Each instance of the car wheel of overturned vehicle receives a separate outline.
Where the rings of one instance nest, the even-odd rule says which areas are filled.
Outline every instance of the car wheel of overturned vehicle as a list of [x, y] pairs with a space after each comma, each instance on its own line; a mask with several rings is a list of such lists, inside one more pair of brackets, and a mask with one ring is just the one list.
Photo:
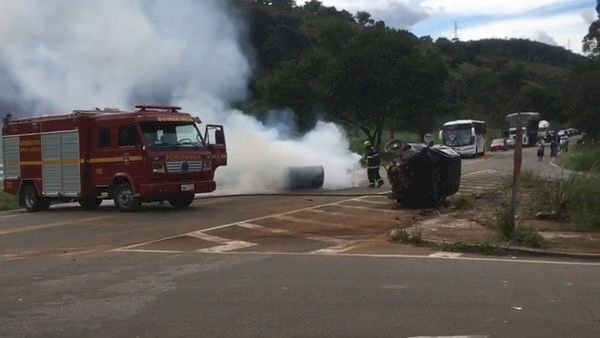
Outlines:
[[115, 188], [114, 193], [114, 203], [117, 209], [123, 211], [128, 212], [132, 212], [137, 211], [140, 207], [141, 203], [138, 197], [135, 196], [132, 187], [127, 183], [122, 183]]
[[48, 209], [50, 205], [48, 201], [44, 198], [38, 195], [36, 188], [32, 184], [28, 184], [23, 190], [21, 197], [21, 205], [25, 207], [26, 210], [33, 212], [40, 211], [44, 211]]
[[175, 208], [178, 209], [182, 209], [186, 208], [190, 206], [194, 200], [194, 194], [184, 194], [172, 199], [169, 199], [169, 203]]
[[79, 200], [79, 203], [81, 207], [85, 210], [93, 210], [100, 206], [103, 200], [98, 198], [84, 198]]

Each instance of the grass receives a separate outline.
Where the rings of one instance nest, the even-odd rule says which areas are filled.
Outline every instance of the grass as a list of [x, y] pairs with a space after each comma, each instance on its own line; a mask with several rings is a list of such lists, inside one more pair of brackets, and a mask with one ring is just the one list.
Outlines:
[[579, 147], [574, 151], [567, 155], [566, 160], [565, 167], [572, 170], [583, 171], [591, 171], [600, 172], [600, 146], [585, 146]]
[[0, 211], [4, 211], [11, 210], [19, 208], [16, 197], [13, 196], [5, 193], [6, 192], [0, 191]]
[[552, 178], [537, 177], [537, 183], [530, 190], [533, 201], [533, 207], [538, 211], [548, 213], [555, 213], [560, 221], [567, 221], [578, 231], [600, 231], [600, 174], [589, 173], [584, 175], [572, 174], [566, 177]]
[[416, 226], [416, 227], [409, 228], [397, 227], [392, 230], [390, 235], [393, 241], [397, 241], [403, 243], [413, 244], [415, 245], [422, 244], [423, 240], [422, 239], [422, 231], [420, 227]]
[[545, 242], [543, 238], [540, 234], [538, 230], [529, 228], [517, 228], [514, 232], [512, 237], [512, 241], [516, 243], [527, 247], [536, 248], [542, 248], [545, 246]]
[[468, 210], [472, 209], [475, 205], [475, 198], [471, 195], [459, 194], [454, 196], [449, 199], [450, 206], [454, 209], [459, 210]]
[[488, 241], [469, 243], [460, 241], [452, 243], [447, 243], [441, 244], [437, 246], [438, 250], [443, 251], [450, 252], [473, 253], [481, 254], [498, 256], [507, 254], [506, 248], [502, 246], [499, 242], [490, 240]]

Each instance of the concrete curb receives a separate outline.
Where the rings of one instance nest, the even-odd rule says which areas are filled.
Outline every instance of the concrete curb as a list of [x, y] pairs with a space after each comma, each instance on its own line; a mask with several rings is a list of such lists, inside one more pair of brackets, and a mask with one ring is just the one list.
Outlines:
[[[498, 248], [505, 250], [508, 252], [550, 257], [595, 260], [600, 260], [600, 254], [592, 253], [576, 252], [556, 251], [540, 249], [516, 246], [512, 246], [498, 246]], [[426, 239], [422, 239], [422, 244], [429, 246], [452, 245], [459, 242]], [[475, 249], [479, 249], [483, 246], [479, 244], [461, 242], [463, 246]]]

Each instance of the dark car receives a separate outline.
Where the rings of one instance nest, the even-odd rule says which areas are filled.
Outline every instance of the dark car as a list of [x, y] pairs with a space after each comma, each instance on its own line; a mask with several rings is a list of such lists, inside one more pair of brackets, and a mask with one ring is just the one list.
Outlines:
[[490, 149], [492, 152], [499, 151], [507, 151], [509, 150], [509, 146], [507, 140], [505, 139], [494, 139], [491, 144]]

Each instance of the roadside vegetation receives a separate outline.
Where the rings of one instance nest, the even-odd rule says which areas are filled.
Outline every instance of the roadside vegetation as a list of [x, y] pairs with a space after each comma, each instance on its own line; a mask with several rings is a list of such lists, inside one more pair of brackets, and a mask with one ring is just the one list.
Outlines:
[[575, 150], [567, 155], [566, 160], [565, 167], [572, 170], [581, 171], [592, 171], [600, 173], [600, 145], [585, 145], [576, 147]]
[[18, 204], [16, 198], [3, 192], [4, 191], [0, 191], [0, 211], [4, 211], [16, 209], [20, 206]]
[[321, 1], [267, 0], [235, 0], [230, 2], [248, 26], [247, 36], [252, 53], [255, 72], [249, 84], [251, 92], [247, 101], [235, 104], [246, 112], [266, 120], [270, 112], [288, 108], [294, 111], [297, 132], [309, 131], [320, 118], [343, 124], [352, 138], [352, 150], [361, 151], [361, 140], [369, 139], [379, 148], [390, 138], [403, 138], [393, 132], [403, 130], [418, 134], [416, 141], [420, 141], [424, 133], [436, 133], [444, 121], [462, 118], [481, 119], [487, 121], [490, 138], [500, 137], [506, 127], [505, 113], [524, 109], [543, 112], [545, 119], [571, 125], [590, 134], [600, 129], [597, 108], [600, 104], [600, 66], [599, 33], [592, 27], [583, 40], [587, 57], [562, 48], [524, 39], [486, 39], [475, 41], [452, 41], [446, 38], [418, 37], [408, 30], [396, 29], [367, 12], [361, 11], [354, 13], [325, 4]]

